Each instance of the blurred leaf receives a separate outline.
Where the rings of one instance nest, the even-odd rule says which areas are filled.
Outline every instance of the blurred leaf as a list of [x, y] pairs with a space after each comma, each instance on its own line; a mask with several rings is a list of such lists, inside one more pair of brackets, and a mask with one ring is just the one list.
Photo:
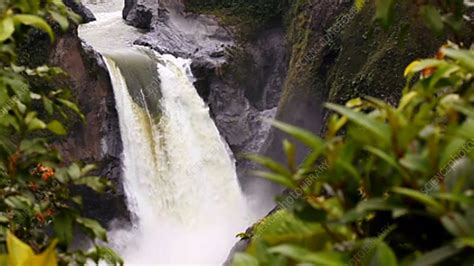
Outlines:
[[444, 28], [443, 20], [441, 15], [437, 8], [431, 5], [425, 5], [420, 8], [420, 12], [422, 17], [429, 28], [434, 32], [439, 35], [443, 32]]
[[77, 163], [73, 163], [68, 167], [67, 172], [73, 180], [75, 180], [81, 177], [81, 170]]
[[444, 206], [439, 203], [431, 197], [421, 192], [407, 188], [397, 187], [391, 189], [395, 193], [403, 195], [419, 202], [431, 208], [436, 212], [441, 214], [444, 210]]
[[58, 238], [60, 243], [66, 245], [70, 244], [72, 242], [73, 236], [73, 225], [74, 217], [67, 212], [60, 212], [54, 219], [53, 227], [54, 229], [55, 234]]
[[107, 241], [107, 232], [97, 221], [90, 219], [82, 217], [78, 217], [77, 219], [76, 217], [76, 222], [81, 225], [83, 230], [93, 238], [97, 238], [103, 241]]
[[253, 174], [260, 177], [270, 180], [286, 187], [291, 188], [296, 188], [296, 184], [290, 177], [281, 175], [279, 174], [275, 174], [267, 172], [259, 171], [253, 171]]
[[76, 104], [64, 99], [58, 98], [57, 101], [58, 101], [65, 106], [77, 114], [82, 118], [80, 119], [84, 119], [84, 116], [80, 110], [77, 106]]
[[14, 27], [14, 22], [11, 16], [7, 16], [3, 18], [0, 18], [0, 42], [2, 42], [6, 40], [11, 37], [11, 36], [14, 32], [15, 28]]
[[387, 266], [397, 266], [397, 259], [393, 251], [386, 243], [381, 240], [377, 240], [369, 240], [368, 247], [368, 253], [362, 259], [361, 265], [364, 266], [380, 265]]
[[376, 13], [375, 17], [384, 27], [388, 27], [391, 23], [392, 19], [393, 10], [395, 2], [392, 0], [376, 0]]
[[448, 258], [460, 252], [462, 250], [451, 244], [447, 244], [449, 245], [442, 246], [429, 252], [425, 253], [421, 256], [416, 259], [411, 265], [414, 266], [437, 265], [438, 265], [443, 261]]
[[250, 154], [245, 156], [247, 157], [247, 158], [267, 168], [280, 175], [290, 178], [292, 174], [286, 167], [275, 161], [267, 157], [256, 155]]
[[68, 29], [69, 25], [68, 18], [54, 11], [50, 10], [49, 12], [54, 20], [58, 23], [63, 31], [65, 31]]
[[47, 127], [45, 123], [41, 120], [37, 118], [32, 118], [30, 122], [29, 120], [28, 127], [28, 131], [33, 131], [41, 129], [45, 129]]
[[391, 133], [387, 125], [372, 118], [362, 113], [357, 112], [345, 107], [329, 103], [325, 105], [329, 109], [330, 109], [339, 113], [347, 117], [351, 121], [366, 129], [371, 132], [375, 135], [384, 143], [390, 143], [390, 137]]
[[285, 139], [283, 142], [283, 146], [288, 163], [288, 166], [292, 172], [293, 171], [296, 170], [296, 148], [294, 144], [289, 141]]
[[244, 253], [236, 253], [233, 258], [232, 266], [258, 266], [260, 265], [257, 259], [252, 256], [249, 255]]
[[88, 252], [88, 255], [98, 264], [101, 259], [103, 259], [107, 264], [108, 265], [119, 265], [123, 266], [124, 262], [116, 252], [110, 248], [103, 246], [95, 246], [93, 249]]
[[295, 138], [299, 141], [311, 148], [315, 150], [320, 150], [323, 148], [324, 144], [323, 140], [319, 137], [315, 135], [311, 132], [291, 125], [284, 123], [276, 121], [273, 121], [272, 124], [275, 127], [286, 133], [287, 133]]
[[74, 180], [74, 184], [77, 185], [83, 185], [87, 186], [95, 191], [100, 192], [100, 193], [104, 192], [107, 187], [110, 183], [108, 182], [101, 177], [93, 176], [88, 176], [86, 177], [82, 177]]
[[313, 252], [304, 248], [294, 245], [287, 244], [283, 244], [269, 249], [270, 252], [275, 253], [281, 254], [290, 258], [298, 262], [305, 263], [312, 263], [316, 265], [346, 265], [348, 261], [346, 257], [343, 253], [339, 252], [332, 251], [318, 252]]
[[48, 34], [51, 40], [54, 41], [54, 32], [46, 21], [40, 17], [34, 15], [26, 14], [18, 14], [13, 17], [13, 18], [16, 23], [20, 23], [26, 25], [31, 26], [43, 31]]
[[458, 61], [460, 65], [461, 65], [467, 68], [471, 73], [474, 72], [474, 51], [470, 50], [457, 50], [449, 48], [442, 48], [441, 50], [445, 55]]
[[4, 200], [5, 204], [6, 204], [12, 208], [20, 210], [29, 210], [33, 203], [32, 203], [30, 199], [24, 196], [12, 196], [8, 197]]
[[42, 96], [43, 104], [45, 109], [49, 115], [52, 115], [54, 111], [54, 109], [52, 101], [45, 96]]
[[55, 120], [54, 120], [48, 124], [47, 127], [50, 131], [58, 135], [66, 135], [67, 133], [66, 129], [64, 127], [59, 121]]

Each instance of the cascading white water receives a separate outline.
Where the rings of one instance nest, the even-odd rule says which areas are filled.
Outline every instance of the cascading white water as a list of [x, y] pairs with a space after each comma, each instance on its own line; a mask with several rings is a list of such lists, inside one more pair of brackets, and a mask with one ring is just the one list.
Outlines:
[[235, 241], [235, 234], [244, 229], [246, 224], [245, 203], [236, 177], [234, 164], [230, 157], [215, 125], [210, 117], [208, 108], [197, 93], [190, 80], [189, 61], [168, 55], [157, 55], [162, 97], [160, 103], [162, 114], [159, 121], [143, 108], [136, 104], [129, 93], [126, 82], [115, 62], [109, 58], [105, 59], [111, 74], [119, 116], [124, 149], [125, 184], [130, 208], [137, 217], [134, 228], [129, 232], [119, 230], [112, 235], [113, 240], [126, 259], [126, 263], [137, 264], [149, 263], [174, 265], [181, 264], [206, 264], [217, 265], [223, 262]]
[[193, 86], [189, 60], [154, 53], [147, 48], [131, 47], [129, 38], [135, 38], [136, 31], [120, 22], [119, 12], [105, 14], [95, 13], [98, 21], [80, 27], [80, 36], [104, 55], [113, 85], [123, 144], [124, 184], [129, 208], [132, 214], [132, 228], [124, 228], [120, 225], [113, 229], [109, 237], [111, 243], [125, 259], [126, 265], [218, 265], [223, 263], [236, 240], [235, 235], [244, 230], [248, 224], [245, 201], [238, 183], [234, 163], [209, 113], [208, 108]]

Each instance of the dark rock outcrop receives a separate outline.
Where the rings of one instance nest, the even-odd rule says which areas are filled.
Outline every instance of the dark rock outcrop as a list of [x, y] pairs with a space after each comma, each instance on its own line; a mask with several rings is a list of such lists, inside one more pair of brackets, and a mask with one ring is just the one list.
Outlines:
[[166, 53], [181, 57], [193, 59], [193, 67], [204, 69], [206, 74], [221, 66], [226, 61], [224, 57], [226, 48], [233, 45], [233, 39], [231, 33], [226, 29], [220, 26], [215, 19], [209, 16], [194, 14], [186, 12], [183, 5], [180, 1], [170, 0], [163, 0], [158, 2], [147, 0], [125, 1], [124, 18], [128, 24], [141, 28], [149, 29], [150, 31], [134, 42], [136, 44], [149, 47], [161, 53]]
[[150, 29], [153, 16], [153, 13], [150, 8], [149, 8], [144, 5], [140, 4], [136, 4], [133, 9], [132, 9], [127, 13], [126, 20], [129, 25], [142, 29], [148, 30]]
[[67, 138], [58, 144], [60, 150], [64, 158], [69, 162], [78, 161], [97, 164], [98, 168], [95, 174], [107, 178], [113, 182], [115, 188], [103, 194], [98, 194], [86, 188], [78, 188], [78, 192], [82, 194], [86, 215], [98, 219], [105, 225], [116, 218], [128, 219], [128, 215], [122, 183], [122, 165], [121, 161], [122, 145], [119, 128], [118, 115], [115, 108], [115, 101], [109, 75], [100, 55], [95, 52], [92, 48], [85, 46], [77, 36], [77, 32], [74, 30], [59, 37], [50, 56], [51, 64], [62, 68], [68, 75], [67, 85], [72, 88], [78, 103], [85, 117], [85, 123], [76, 120], [71, 126]]
[[93, 21], [97, 20], [96, 19], [93, 13], [86, 7], [76, 0], [63, 0], [66, 6], [68, 6], [74, 12], [82, 17], [82, 23], [87, 23]]

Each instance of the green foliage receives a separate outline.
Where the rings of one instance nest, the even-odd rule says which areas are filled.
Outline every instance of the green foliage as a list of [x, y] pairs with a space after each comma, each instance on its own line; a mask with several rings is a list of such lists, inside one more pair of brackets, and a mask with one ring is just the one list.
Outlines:
[[[446, 31], [449, 31], [456, 34], [461, 34], [466, 33], [469, 28], [469, 23], [467, 19], [464, 15], [468, 9], [469, 1], [461, 0], [449, 0], [439, 1], [435, 0], [421, 1], [414, 2], [410, 0], [406, 1], [415, 6], [420, 16], [426, 25], [428, 27], [434, 32], [439, 35]], [[376, 18], [383, 26], [388, 27], [392, 23], [395, 18], [395, 6], [398, 1], [392, 0], [376, 0], [377, 11], [376, 12]]]
[[[33, 28], [47, 33], [52, 41], [56, 38], [51, 24], [56, 23], [62, 30], [68, 30], [70, 20], [77, 22], [78, 16], [69, 11], [61, 0], [8, 0], [0, 2], [0, 253], [0, 257], [6, 257], [5, 253], [17, 252], [7, 245], [7, 231], [31, 247], [32, 251], [27, 248], [23, 249], [27, 253], [40, 253], [52, 246], [56, 250], [59, 265], [85, 264], [88, 259], [98, 262], [104, 260], [112, 264], [123, 264], [120, 258], [111, 250], [100, 245], [99, 241], [107, 241], [106, 232], [98, 222], [81, 216], [81, 197], [71, 193], [71, 187], [80, 185], [87, 186], [96, 191], [103, 192], [110, 184], [109, 180], [89, 175], [94, 166], [75, 163], [67, 166], [51, 143], [51, 134], [56, 137], [67, 134], [65, 123], [72, 115], [83, 116], [76, 104], [70, 98], [70, 90], [63, 88], [52, 89], [48, 86], [31, 86], [32, 79], [45, 85], [65, 74], [60, 69], [43, 66], [32, 69], [17, 64], [18, 43], [26, 37]], [[93, 248], [86, 252], [71, 249], [74, 229], [80, 229], [91, 241]], [[41, 259], [37, 255], [32, 254], [31, 259]]]
[[[280, 210], [269, 216], [253, 229], [251, 243], [245, 254], [235, 258], [235, 265], [247, 260], [255, 265], [274, 265], [274, 261], [286, 265], [305, 263], [316, 265], [420, 265], [463, 262], [472, 263], [474, 259], [474, 192], [474, 51], [461, 49], [452, 43], [440, 49], [436, 58], [412, 62], [406, 69], [407, 85], [397, 106], [392, 106], [380, 100], [369, 97], [351, 100], [344, 106], [327, 103], [326, 107], [335, 112], [328, 119], [327, 131], [323, 139], [306, 131], [278, 122], [274, 125], [313, 150], [299, 167], [294, 167], [294, 147], [285, 142], [283, 146], [288, 158], [288, 164], [284, 165], [263, 157], [252, 156], [252, 159], [268, 169], [269, 173], [260, 175], [287, 187], [288, 191], [279, 201]], [[316, 171], [322, 164], [325, 171]]]

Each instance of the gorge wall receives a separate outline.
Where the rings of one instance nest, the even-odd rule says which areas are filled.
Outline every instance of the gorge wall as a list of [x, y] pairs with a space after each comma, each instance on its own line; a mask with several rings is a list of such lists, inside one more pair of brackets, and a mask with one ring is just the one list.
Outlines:
[[[248, 38], [239, 38], [238, 27], [209, 11], [205, 15], [188, 12], [183, 1], [125, 0], [124, 19], [131, 25], [144, 29], [147, 33], [135, 42], [162, 52], [193, 59], [192, 68], [200, 95], [208, 102], [213, 117], [221, 133], [236, 156], [239, 176], [245, 189], [253, 189], [255, 179], [247, 171], [255, 167], [239, 155], [248, 152], [264, 154], [282, 160], [281, 140], [286, 137], [279, 132], [271, 129], [264, 119], [275, 118], [317, 132], [323, 132], [326, 113], [322, 107], [324, 102], [328, 101], [341, 103], [350, 98], [367, 95], [375, 96], [394, 102], [400, 95], [404, 82], [402, 71], [407, 64], [417, 58], [433, 54], [439, 45], [425, 28], [415, 21], [409, 25], [402, 19], [386, 31], [373, 23], [374, 1], [369, 1], [360, 12], [353, 12], [351, 2], [343, 1], [337, 4], [330, 0], [300, 0], [287, 3], [281, 16], [253, 29]], [[116, 182], [116, 189], [103, 196], [92, 195], [85, 197], [86, 210], [105, 223], [117, 217], [128, 218], [121, 183], [121, 157], [122, 147], [110, 79], [100, 57], [90, 49], [83, 47], [75, 29], [58, 38], [53, 53], [36, 61], [49, 60], [54, 64], [61, 67], [70, 75], [66, 84], [73, 88], [86, 117], [86, 123], [75, 122], [71, 127], [70, 136], [58, 142], [66, 159], [99, 163], [98, 173]], [[82, 5], [69, 5], [89, 22], [93, 17]], [[279, 189], [262, 180], [257, 190], [269, 187], [268, 201], [272, 201], [273, 193]], [[299, 146], [299, 159], [307, 152]], [[410, 11], [399, 5], [400, 10], [408, 16]]]

